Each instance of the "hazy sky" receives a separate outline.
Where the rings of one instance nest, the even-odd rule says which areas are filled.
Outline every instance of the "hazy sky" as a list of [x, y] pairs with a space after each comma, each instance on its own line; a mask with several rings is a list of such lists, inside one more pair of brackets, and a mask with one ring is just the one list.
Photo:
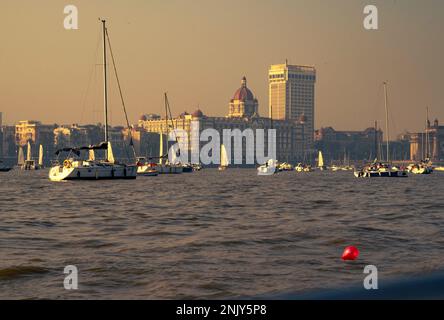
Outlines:
[[[438, 117], [444, 124], [444, 40], [444, 0], [277, 0], [84, 0], [80, 1], [46, 0], [0, 0], [0, 109], [4, 114], [4, 120], [10, 124], [23, 119], [36, 119], [48, 123], [89, 123], [102, 121], [100, 49], [100, 26], [97, 17], [106, 17], [131, 122], [135, 122], [142, 113], [163, 113], [163, 92], [168, 91], [174, 115], [186, 110], [191, 112], [199, 105], [205, 114], [223, 116], [227, 115], [228, 103], [244, 75], [248, 78], [248, 85], [259, 100], [259, 112], [267, 116], [268, 93], [267, 71], [270, 64], [285, 62], [286, 57], [293, 64], [315, 65], [318, 73], [316, 88], [316, 127], [332, 126], [338, 129], [361, 129], [371, 126], [375, 119], [384, 121], [382, 81], [387, 80], [390, 84], [389, 94], [392, 132], [420, 130], [424, 126], [425, 107], [430, 106], [430, 118]], [[379, 10], [379, 31], [368, 31], [363, 28], [363, 7], [368, 4], [376, 4]], [[68, 4], [77, 5], [79, 12], [79, 30], [63, 29], [63, 7]], [[123, 124], [123, 117], [114, 80], [111, 84], [111, 124]]]

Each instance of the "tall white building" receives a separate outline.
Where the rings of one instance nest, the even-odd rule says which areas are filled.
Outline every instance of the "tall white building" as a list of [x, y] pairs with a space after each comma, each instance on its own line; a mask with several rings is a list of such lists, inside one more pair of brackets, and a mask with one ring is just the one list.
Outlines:
[[303, 137], [302, 142], [306, 150], [312, 146], [314, 133], [314, 117], [315, 93], [316, 71], [314, 67], [292, 65], [284, 64], [271, 65], [269, 71], [269, 114], [271, 118], [278, 120], [290, 120], [298, 122], [303, 127]]

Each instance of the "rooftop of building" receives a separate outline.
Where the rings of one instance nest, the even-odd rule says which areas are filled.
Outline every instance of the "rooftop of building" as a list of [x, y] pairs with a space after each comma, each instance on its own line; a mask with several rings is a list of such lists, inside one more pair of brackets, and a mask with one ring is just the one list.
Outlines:
[[277, 72], [281, 72], [285, 70], [288, 70], [294, 72], [311, 73], [311, 74], [316, 72], [316, 70], [314, 66], [302, 65], [293, 65], [286, 63], [282, 64], [277, 64], [271, 65], [269, 69], [269, 73]]

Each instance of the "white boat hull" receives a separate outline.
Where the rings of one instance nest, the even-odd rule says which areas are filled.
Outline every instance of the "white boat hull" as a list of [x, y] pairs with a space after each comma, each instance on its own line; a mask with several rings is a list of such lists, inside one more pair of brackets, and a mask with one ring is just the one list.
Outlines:
[[149, 165], [143, 165], [137, 167], [137, 175], [146, 176], [157, 176], [158, 174], [157, 170], [153, 167]]
[[76, 180], [92, 180], [115, 179], [135, 179], [137, 175], [137, 170], [136, 166], [118, 165], [96, 165], [92, 166], [73, 167], [59, 166], [55, 166], [50, 169], [49, 176], [50, 181]]

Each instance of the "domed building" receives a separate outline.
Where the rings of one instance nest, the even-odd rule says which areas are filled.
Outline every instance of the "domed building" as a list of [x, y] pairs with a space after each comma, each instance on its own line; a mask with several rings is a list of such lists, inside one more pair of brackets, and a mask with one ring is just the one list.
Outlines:
[[247, 86], [247, 80], [245, 76], [241, 79], [241, 86], [234, 94], [229, 104], [229, 112], [228, 117], [233, 118], [250, 118], [254, 116], [254, 115], [258, 116], [258, 100], [254, 96], [251, 90]]

